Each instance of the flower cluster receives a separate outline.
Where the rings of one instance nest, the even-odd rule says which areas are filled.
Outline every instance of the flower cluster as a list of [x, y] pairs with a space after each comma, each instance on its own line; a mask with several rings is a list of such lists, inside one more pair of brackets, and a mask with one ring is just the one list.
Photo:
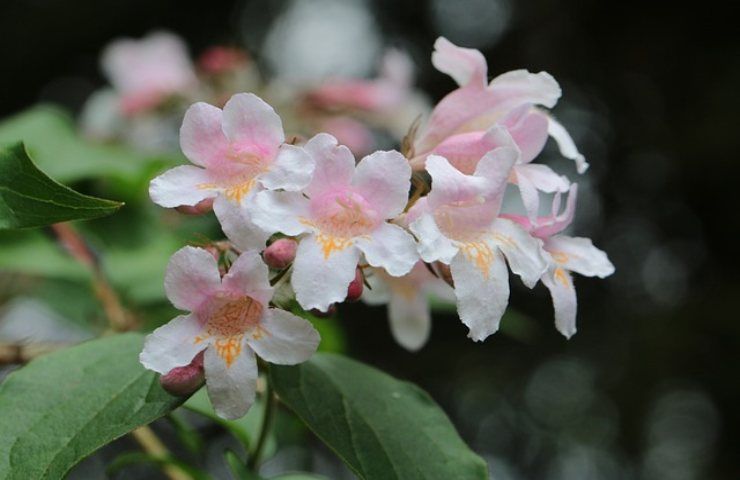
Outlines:
[[[460, 318], [474, 341], [481, 341], [497, 331], [509, 297], [509, 269], [530, 289], [541, 281], [552, 293], [557, 329], [567, 337], [575, 333], [576, 299], [571, 272], [604, 278], [615, 270], [605, 255], [587, 239], [562, 235], [575, 213], [577, 186], [545, 165], [532, 163], [551, 135], [564, 155], [575, 160], [579, 173], [588, 166], [565, 130], [542, 107], [554, 107], [561, 91], [551, 75], [520, 70], [500, 75], [487, 84], [487, 65], [480, 51], [458, 47], [440, 37], [431, 60], [437, 69], [452, 76], [460, 86], [437, 103], [425, 125], [409, 132], [403, 151], [374, 151], [357, 162], [352, 151], [328, 133], [319, 133], [305, 142], [286, 142], [282, 121], [273, 108], [254, 94], [240, 93], [230, 98], [222, 108], [198, 102], [187, 110], [180, 131], [181, 150], [194, 165], [178, 166], [151, 181], [150, 196], [160, 206], [213, 210], [231, 244], [222, 266], [208, 250], [186, 247], [172, 256], [165, 283], [169, 298], [176, 307], [189, 312], [155, 331], [148, 339], [141, 359], [145, 366], [161, 373], [202, 361], [209, 393], [219, 413], [230, 418], [244, 413], [254, 397], [256, 374], [255, 353], [269, 362], [289, 364], [305, 361], [318, 346], [318, 335], [308, 322], [276, 306], [270, 279], [288, 289], [304, 310], [328, 311], [337, 303], [357, 298], [365, 280], [372, 289], [364, 293], [367, 303], [388, 303], [392, 332], [401, 345], [415, 351], [429, 338], [430, 321], [427, 293], [454, 297]], [[368, 84], [356, 83], [314, 91], [313, 102], [348, 102], [361, 109], [395, 100], [400, 81], [389, 94], [386, 80]], [[504, 194], [511, 184], [518, 189], [525, 210], [521, 213], [502, 211]], [[539, 215], [542, 194], [552, 194], [551, 215]]]

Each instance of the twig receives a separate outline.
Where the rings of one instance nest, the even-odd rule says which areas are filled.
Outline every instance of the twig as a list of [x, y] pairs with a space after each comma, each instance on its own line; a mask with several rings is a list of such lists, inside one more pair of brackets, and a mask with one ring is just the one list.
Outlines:
[[26, 363], [37, 357], [50, 352], [64, 348], [68, 344], [60, 343], [22, 343], [0, 342], [0, 365], [7, 364], [21, 364]]
[[266, 388], [265, 391], [265, 406], [258, 440], [254, 448], [250, 453], [247, 463], [247, 468], [256, 473], [260, 462], [260, 458], [264, 450], [272, 423], [277, 399], [270, 381], [268, 373], [265, 377]]
[[[145, 425], [137, 428], [131, 432], [132, 436], [146, 453], [155, 458], [164, 459], [170, 456], [168, 449], [156, 435], [150, 427]], [[170, 480], [192, 480], [191, 476], [182, 470], [173, 465], [166, 465], [162, 467], [163, 471]]]

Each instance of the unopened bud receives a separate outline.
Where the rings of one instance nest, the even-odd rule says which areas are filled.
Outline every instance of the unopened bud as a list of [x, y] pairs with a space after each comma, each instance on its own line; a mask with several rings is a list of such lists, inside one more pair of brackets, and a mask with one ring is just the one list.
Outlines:
[[185, 366], [175, 368], [166, 374], [161, 376], [159, 380], [162, 387], [168, 392], [177, 396], [186, 396], [191, 394], [197, 390], [203, 385], [205, 376], [204, 374], [203, 359], [204, 352], [200, 351], [194, 358], [191, 363]]
[[454, 288], [454, 283], [449, 265], [437, 261], [433, 265], [433, 267], [438, 276], [452, 287]]
[[349, 285], [348, 288], [346, 300], [348, 302], [355, 302], [359, 300], [363, 292], [364, 286], [364, 279], [362, 271], [359, 267], [358, 269], [357, 267], [355, 277]]
[[327, 318], [333, 316], [336, 312], [337, 309], [335, 304], [331, 304], [326, 311], [322, 311], [317, 309], [311, 309], [310, 312], [313, 315], [320, 318]]
[[282, 270], [292, 263], [295, 258], [297, 247], [297, 243], [295, 240], [287, 238], [281, 238], [269, 245], [263, 252], [263, 257], [266, 264], [270, 267], [278, 270]]
[[183, 205], [176, 207], [176, 210], [181, 213], [189, 215], [201, 215], [210, 212], [213, 207], [214, 198], [208, 198], [192, 206]]

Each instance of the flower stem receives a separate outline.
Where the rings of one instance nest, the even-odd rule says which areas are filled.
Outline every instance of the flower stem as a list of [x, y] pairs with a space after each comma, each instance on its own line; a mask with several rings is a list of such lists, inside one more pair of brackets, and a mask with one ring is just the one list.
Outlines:
[[[155, 458], [161, 459], [169, 457], [169, 452], [166, 447], [149, 426], [145, 425], [132, 431], [131, 435], [137, 442], [145, 452]], [[165, 474], [170, 480], [192, 480], [190, 475], [173, 465], [166, 465], [162, 468]]]
[[264, 450], [271, 427], [274, 415], [277, 399], [270, 381], [269, 373], [265, 376], [266, 386], [264, 397], [265, 399], [265, 405], [258, 440], [250, 454], [247, 463], [247, 468], [252, 471], [256, 472], [260, 462], [260, 458]]

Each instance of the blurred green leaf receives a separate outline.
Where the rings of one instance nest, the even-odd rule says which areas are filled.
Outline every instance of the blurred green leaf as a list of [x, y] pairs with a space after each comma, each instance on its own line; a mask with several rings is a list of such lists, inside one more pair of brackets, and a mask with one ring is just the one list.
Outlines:
[[238, 480], [264, 480], [258, 475], [250, 471], [236, 453], [228, 449], [224, 454], [225, 459], [231, 470], [234, 476]]
[[335, 316], [328, 318], [321, 318], [305, 310], [296, 302], [292, 302], [290, 308], [291, 312], [311, 322], [320, 334], [321, 340], [318, 350], [322, 352], [335, 353], [343, 353], [346, 349], [346, 341], [343, 330], [341, 328], [339, 319]]
[[9, 375], [0, 386], [0, 478], [21, 480], [62, 478], [74, 465], [99, 448], [140, 426], [152, 422], [177, 407], [183, 400], [167, 394], [160, 386], [155, 373], [144, 369], [138, 361], [138, 356], [143, 344], [142, 334], [129, 333], [102, 338], [41, 357]]
[[83, 195], [49, 178], [36, 167], [28, 155], [23, 144], [19, 143], [6, 149], [0, 149], [0, 229], [12, 229], [44, 226], [64, 221], [95, 218], [112, 214], [123, 205], [120, 203]]
[[83, 281], [89, 280], [91, 275], [87, 268], [73, 259], [67, 254], [51, 239], [38, 230], [29, 230], [27, 231], [0, 231], [0, 269], [15, 272], [52, 278]]
[[174, 467], [189, 475], [194, 480], [211, 480], [212, 477], [205, 472], [193, 466], [170, 456], [166, 457], [159, 457], [149, 454], [141, 452], [129, 452], [120, 455], [111, 462], [106, 469], [106, 473], [111, 476], [132, 465], [151, 464], [163, 469], [165, 467]]
[[488, 478], [486, 463], [466, 446], [446, 415], [427, 393], [410, 383], [400, 381], [371, 367], [335, 354], [318, 353], [307, 362], [297, 366], [271, 366], [270, 375], [280, 399], [298, 415], [319, 438], [323, 441], [361, 478], [366, 480], [477, 479], [484, 480]]

